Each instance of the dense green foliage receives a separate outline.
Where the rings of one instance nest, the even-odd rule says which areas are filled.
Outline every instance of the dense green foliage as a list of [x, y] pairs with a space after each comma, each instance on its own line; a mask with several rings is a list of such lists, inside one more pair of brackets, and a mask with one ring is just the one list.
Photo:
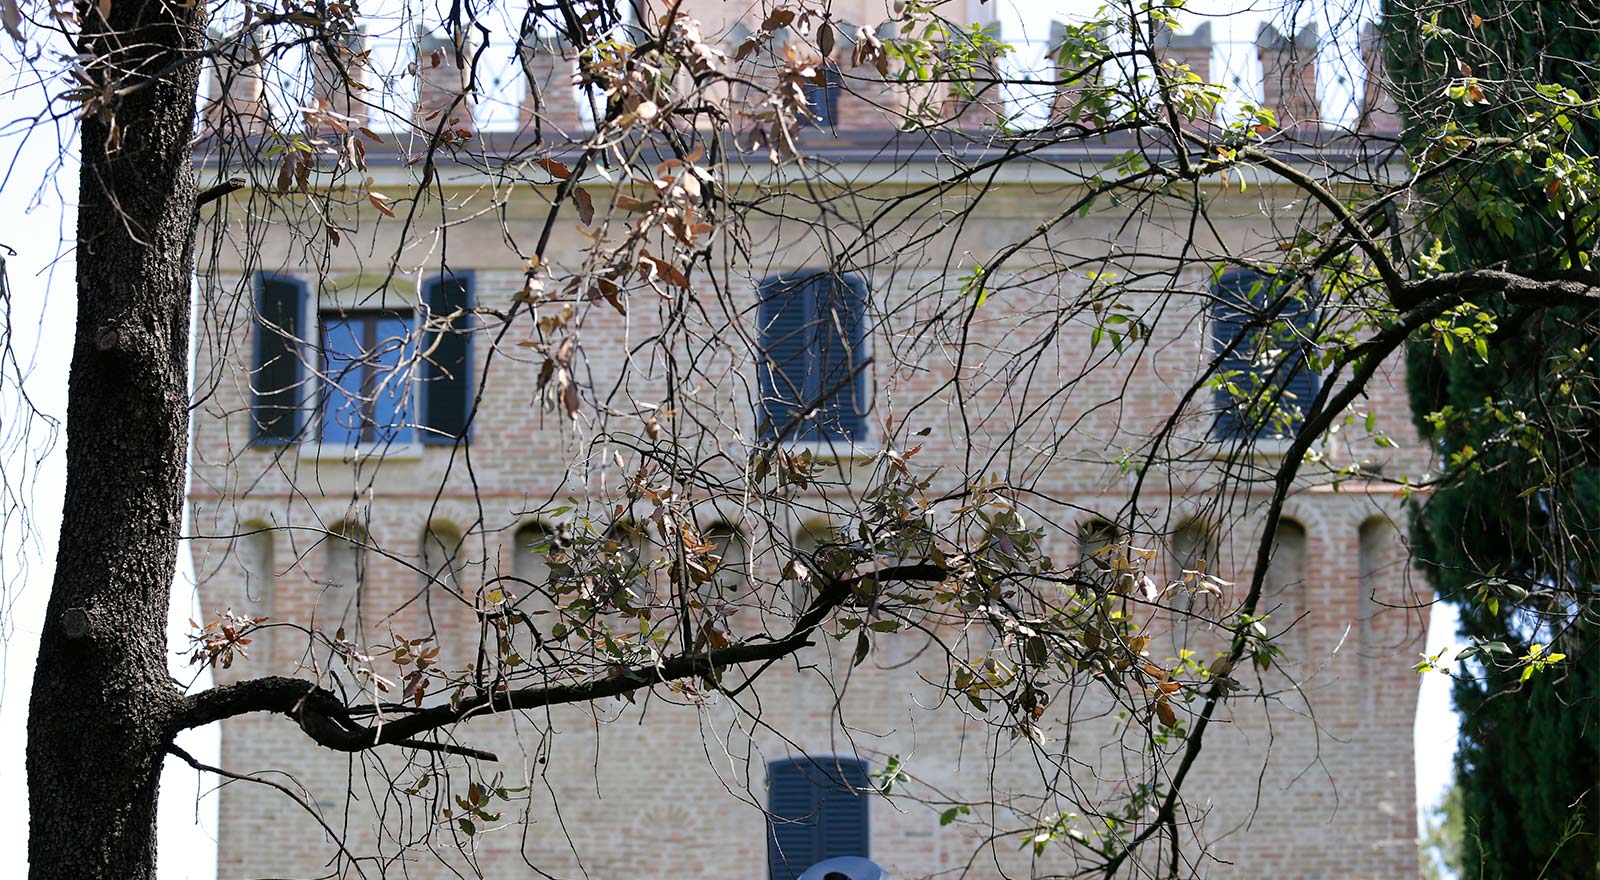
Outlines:
[[[1460, 858], [1467, 878], [1593, 878], [1600, 862], [1600, 615], [1600, 386], [1596, 380], [1600, 324], [1591, 310], [1514, 308], [1497, 296], [1485, 296], [1455, 320], [1470, 323], [1478, 335], [1421, 339], [1410, 351], [1412, 404], [1420, 428], [1442, 455], [1440, 481], [1415, 508], [1413, 549], [1442, 598], [1457, 605], [1470, 657], [1455, 674], [1454, 698], [1462, 719], [1458, 769], [1464, 838]], [[1600, 38], [1580, 5], [1515, 1], [1432, 5], [1435, 14], [1388, 0], [1388, 61], [1408, 116], [1407, 147], [1424, 155], [1447, 137], [1510, 138], [1513, 142], [1438, 182], [1431, 225], [1441, 269], [1500, 268], [1536, 276], [1589, 268], [1597, 245], [1593, 159], [1600, 128], [1591, 103], [1600, 95]]]

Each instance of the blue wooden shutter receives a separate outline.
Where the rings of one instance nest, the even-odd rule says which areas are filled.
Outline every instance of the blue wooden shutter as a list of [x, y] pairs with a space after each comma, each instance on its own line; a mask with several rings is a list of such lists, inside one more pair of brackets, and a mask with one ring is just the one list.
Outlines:
[[[1264, 411], [1274, 407], [1286, 413], [1299, 413], [1302, 418], [1315, 397], [1320, 382], [1307, 360], [1310, 350], [1310, 336], [1315, 326], [1315, 309], [1296, 300], [1285, 304], [1268, 330], [1247, 328], [1250, 321], [1274, 304], [1281, 292], [1268, 277], [1250, 270], [1236, 270], [1224, 273], [1215, 286], [1212, 319], [1214, 351], [1219, 352], [1242, 333], [1247, 334], [1218, 368], [1221, 373], [1240, 373], [1234, 380], [1241, 394], [1236, 398], [1225, 389], [1217, 389], [1216, 400], [1218, 411], [1214, 430], [1222, 437], [1255, 438], [1273, 428], [1273, 421]], [[1262, 349], [1278, 349], [1284, 353], [1276, 363], [1260, 366], [1253, 362]]]
[[840, 759], [836, 761], [823, 761], [829, 779], [820, 792], [819, 813], [820, 849], [819, 860], [845, 856], [869, 857], [870, 830], [868, 802], [873, 792], [869, 789], [866, 764], [860, 760]]
[[283, 443], [295, 440], [300, 428], [301, 367], [299, 353], [306, 288], [299, 280], [265, 275], [258, 276], [253, 367], [252, 373], [254, 440], [267, 443]]
[[[448, 332], [439, 333], [436, 346], [431, 338], [424, 345], [433, 348], [423, 367], [423, 441], [430, 443], [452, 443], [466, 435], [471, 408], [470, 317], [464, 314], [453, 319]], [[426, 305], [433, 319], [472, 307], [472, 276], [459, 274], [439, 277], [428, 282], [425, 288]]]
[[777, 761], [769, 765], [768, 786], [769, 835], [768, 840], [770, 880], [793, 880], [813, 864], [824, 859], [845, 856], [869, 857], [870, 825], [867, 805], [871, 794], [865, 761], [819, 757], [815, 761], [804, 759]]
[[761, 398], [757, 416], [762, 423], [762, 438], [781, 436], [788, 441], [811, 439], [808, 425], [795, 425], [807, 402], [815, 396], [816, 379], [811, 361], [811, 317], [813, 313], [813, 289], [810, 276], [788, 277], [779, 276], [765, 280], [761, 285], [758, 315], [758, 382]]
[[768, 791], [769, 831], [768, 838], [770, 880], [792, 880], [818, 860], [817, 792], [803, 765], [795, 761], [780, 761], [769, 765]]
[[855, 442], [865, 439], [868, 402], [865, 370], [861, 368], [865, 361], [865, 327], [866, 295], [864, 283], [852, 276], [816, 275], [812, 281], [817, 312], [814, 349], [818, 360], [818, 393], [825, 396], [819, 409], [820, 429], [824, 439]]
[[[1212, 331], [1215, 352], [1220, 353], [1244, 331], [1253, 305], [1252, 288], [1259, 284], [1264, 288], [1266, 280], [1258, 273], [1247, 270], [1235, 270], [1223, 274], [1213, 288]], [[1247, 413], [1252, 395], [1252, 361], [1255, 345], [1253, 339], [1248, 337], [1239, 341], [1236, 347], [1218, 366], [1219, 374], [1241, 374], [1232, 379], [1241, 392], [1237, 398], [1225, 388], [1218, 388], [1215, 395], [1217, 410], [1215, 430], [1219, 436], [1233, 438], [1254, 435], [1247, 424]]]

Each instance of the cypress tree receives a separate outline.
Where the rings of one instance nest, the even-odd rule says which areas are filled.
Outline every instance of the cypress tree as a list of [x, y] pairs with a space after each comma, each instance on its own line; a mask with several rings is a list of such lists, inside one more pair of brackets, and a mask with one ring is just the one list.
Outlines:
[[[1464, 823], [1462, 861], [1466, 878], [1594, 878], [1600, 863], [1600, 599], [1600, 383], [1596, 380], [1600, 327], [1593, 310], [1520, 310], [1486, 296], [1409, 351], [1409, 391], [1418, 427], [1440, 456], [1439, 481], [1414, 504], [1412, 536], [1416, 556], [1442, 600], [1456, 604], [1470, 657], [1455, 674], [1453, 698], [1463, 720], [1456, 766]], [[1600, 98], [1600, 14], [1591, 5], [1517, 1], [1427, 6], [1384, 0], [1384, 30], [1389, 71], [1407, 124], [1403, 141], [1414, 160], [1427, 164], [1466, 138], [1486, 139], [1526, 130], [1528, 113], [1544, 113], [1554, 137], [1469, 150], [1470, 157], [1439, 179], [1431, 254], [1442, 269], [1499, 268], [1541, 275], [1589, 268], [1598, 243], [1592, 156], [1600, 140], [1600, 121], [1585, 103]], [[1452, 325], [1473, 328], [1467, 335], [1452, 335]]]

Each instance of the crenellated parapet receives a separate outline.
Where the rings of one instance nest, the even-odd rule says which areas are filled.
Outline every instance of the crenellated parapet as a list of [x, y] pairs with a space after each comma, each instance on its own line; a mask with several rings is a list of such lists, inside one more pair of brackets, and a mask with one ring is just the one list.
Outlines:
[[[700, 0], [679, 7], [694, 23], [682, 29], [717, 76], [683, 64], [656, 98], [672, 105], [662, 123], [708, 130], [725, 125], [742, 135], [762, 126], [774, 132], [772, 91], [785, 71], [814, 70], [799, 86], [810, 112], [794, 112], [795, 135], [814, 144], [830, 140], [858, 144], [889, 139], [905, 128], [973, 134], [1035, 112], [1026, 102], [1049, 98], [1048, 125], [1092, 126], [1129, 100], [1120, 78], [1149, 74], [1149, 61], [1191, 73], [1201, 83], [1215, 83], [1226, 73], [1234, 85], [1256, 92], [1283, 129], [1317, 138], [1327, 135], [1328, 118], [1350, 119], [1350, 112], [1325, 112], [1319, 94], [1319, 52], [1328, 50], [1314, 23], [1289, 34], [1270, 23], [1261, 24], [1252, 42], [1218, 44], [1209, 21], [1183, 33], [1161, 25], [1146, 39], [1052, 21], [1040, 64], [1039, 43], [1031, 45], [1035, 68], [1019, 69], [983, 57], [990, 40], [1007, 42], [997, 21], [957, 22], [934, 48], [948, 65], [919, 80], [905, 75], [897, 55], [883, 49], [909, 37], [892, 11], [869, 0], [837, 3], [808, 19], [784, 18]], [[531, 30], [515, 41], [510, 59], [502, 41], [480, 53], [467, 29], [455, 34], [423, 27], [401, 51], [396, 71], [375, 68], [368, 39], [360, 29], [319, 35], [305, 42], [305, 65], [298, 77], [284, 80], [264, 75], [264, 60], [249, 30], [226, 38], [214, 33], [201, 121], [203, 138], [259, 137], [282, 128], [325, 137], [372, 126], [381, 132], [403, 127], [450, 142], [490, 133], [496, 143], [574, 143], [587, 140], [606, 100], [600, 87], [580, 87], [580, 51], [556, 30]], [[1361, 30], [1353, 129], [1368, 134], [1395, 136], [1403, 121], [1387, 84], [1380, 30], [1370, 23]], [[1055, 80], [1054, 93], [1027, 94], [1026, 80]], [[516, 114], [496, 114], [502, 87]], [[1204, 116], [1182, 124], [1198, 130], [1212, 127], [1216, 120]], [[380, 44], [376, 58], [388, 60], [388, 50]]]

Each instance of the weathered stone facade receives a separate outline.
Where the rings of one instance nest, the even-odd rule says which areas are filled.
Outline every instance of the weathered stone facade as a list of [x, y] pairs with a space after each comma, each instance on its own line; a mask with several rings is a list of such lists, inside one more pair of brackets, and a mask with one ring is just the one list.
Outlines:
[[[942, 693], [949, 661], [919, 640], [884, 636], [864, 665], [850, 669], [852, 642], [824, 639], [799, 662], [780, 663], [746, 695], [697, 698], [660, 686], [638, 700], [472, 720], [459, 730], [462, 743], [498, 752], [504, 785], [528, 790], [501, 809], [503, 825], [468, 841], [440, 816], [450, 797], [434, 789], [397, 794], [383, 773], [412, 788], [430, 760], [400, 749], [379, 750], [383, 764], [313, 747], [288, 719], [251, 715], [224, 724], [222, 765], [236, 772], [288, 771], [358, 855], [413, 845], [404, 864], [362, 863], [367, 876], [449, 877], [476, 870], [488, 877], [757, 878], [766, 877], [765, 763], [797, 754], [862, 756], [877, 770], [897, 755], [912, 776], [895, 797], [870, 804], [870, 854], [900, 878], [1036, 876], [1065, 872], [1058, 848], [1034, 858], [1007, 811], [1047, 792], [1030, 752]], [[194, 554], [204, 605], [269, 616], [248, 661], [218, 676], [327, 669], [298, 627], [346, 628], [353, 641], [436, 634], [447, 653], [477, 642], [475, 615], [427, 583], [422, 545], [429, 529], [461, 538], [455, 579], [466, 594], [517, 567], [513, 533], [568, 497], [614, 496], [620, 478], [611, 447], [595, 448], [588, 414], [573, 423], [536, 403], [539, 360], [518, 360], [528, 318], [506, 335], [474, 333], [471, 364], [479, 402], [467, 446], [416, 444], [386, 451], [252, 443], [249, 415], [253, 318], [247, 308], [201, 317], [192, 499]], [[925, 214], [970, 209], [970, 217], [915, 244], [892, 224], [774, 215], [750, 221], [748, 255], [718, 254], [719, 271], [696, 277], [697, 338], [752, 331], [759, 279], [788, 271], [856, 266], [872, 293], [871, 437], [837, 459], [834, 490], [867, 485], [882, 465], [874, 442], [888, 422], [930, 428], [915, 463], [958, 480], [990, 473], [1029, 484], [1051, 499], [1025, 514], [1047, 528], [1046, 553], [1071, 558], [1079, 524], [1121, 511], [1131, 484], [1118, 457], [1166, 420], [1212, 351], [1203, 317], [1151, 313], [1149, 343], [1120, 367], [1099, 370], [1037, 411], [1043, 384], [1078, 375], [1090, 353], [1088, 323], [1071, 321], [1039, 345], [1028, 370], [1014, 370], [1013, 349], [1038, 338], [1028, 320], [1073, 293], [1063, 275], [997, 290], [970, 323], [964, 411], [950, 393], [952, 340], [916, 335], [932, 312], [961, 305], [956, 277], [1082, 195], [1084, 181], [1118, 149], [1058, 149], [1009, 168], [1001, 179], [949, 190]], [[1426, 626], [1395, 527], [1403, 504], [1390, 481], [1309, 477], [1291, 495], [1285, 511], [1304, 539], [1286, 538], [1271, 601], [1287, 663], [1264, 672], [1221, 714], [1189, 782], [1185, 832], [1210, 848], [1184, 843], [1195, 876], [1253, 878], [1397, 878], [1417, 875], [1411, 738], [1418, 680], [1409, 668]], [[386, 256], [416, 243], [366, 212], [326, 268], [307, 273], [302, 241], [270, 228], [252, 262], [230, 257], [204, 284], [247, 291], [257, 270], [304, 280], [312, 305], [418, 310], [417, 275], [386, 278]], [[274, 789], [234, 783], [221, 791], [220, 876], [326, 876], [330, 863], [357, 877], [319, 825]], [[1275, 463], [1270, 447], [1248, 461], [1204, 457], [1162, 468], [1163, 489], [1142, 491], [1153, 541], [1196, 518], [1227, 521], [1210, 569], [1232, 583], [1247, 583], [1266, 483], [1242, 481], [1216, 492], [1223, 469]], [[470, 272], [477, 307], [510, 310], [525, 268], [501, 233], [538, 229], [554, 189], [519, 190], [501, 212], [463, 212], [442, 239], [452, 272]], [[1088, 792], [1117, 793], [1129, 759], [1143, 761], [1148, 729], [1090, 698], [1051, 707], [1047, 747], [1077, 769], [1069, 784]], [[614, 411], [659, 399], [666, 375], [629, 359], [632, 344], [659, 331], [664, 308], [635, 296], [625, 317], [603, 301], [584, 304], [584, 369], [597, 396], [626, 371], [632, 378]], [[704, 381], [680, 406], [701, 421], [696, 449], [742, 462], [755, 432], [753, 362], [708, 346], [695, 366]], [[808, 144], [856, 185], [846, 206], [922, 185], [938, 151], [908, 137], [896, 151], [847, 128], [808, 134]], [[1327, 450], [1334, 465], [1360, 462], [1391, 479], [1424, 471], [1429, 458], [1410, 431], [1400, 363], [1382, 370], [1363, 406], [1398, 445], [1382, 444], [1351, 426]], [[1186, 209], [1154, 203], [1130, 226], [1130, 208], [1105, 207], [1065, 224], [1053, 248], [1085, 252], [1113, 241], [1149, 254], [1178, 254], [1191, 230]], [[1288, 192], [1267, 182], [1245, 192], [1207, 184], [1209, 250], [1245, 252], [1280, 234]], [[745, 530], [753, 576], [776, 582], [772, 534], [796, 534], [806, 522], [761, 523], [723, 505], [703, 517]], [[445, 172], [423, 210], [465, 206], [493, 182], [465, 168]], [[359, 588], [340, 584], [331, 531], [365, 538]], [[738, 186], [781, 186], [786, 170], [754, 166], [730, 174]], [[589, 242], [565, 221], [550, 254], [578, 255]], [[1199, 404], [1178, 433], [1203, 439], [1211, 419]], [[736, 632], [779, 631], [782, 621], [733, 617]], [[956, 822], [940, 825], [941, 804], [980, 804]], [[403, 173], [372, 154], [377, 188]], [[1204, 291], [1211, 278], [1195, 265], [1179, 286]], [[610, 200], [607, 183], [586, 181], [598, 206]], [[1004, 450], [1030, 452], [974, 467]]]

